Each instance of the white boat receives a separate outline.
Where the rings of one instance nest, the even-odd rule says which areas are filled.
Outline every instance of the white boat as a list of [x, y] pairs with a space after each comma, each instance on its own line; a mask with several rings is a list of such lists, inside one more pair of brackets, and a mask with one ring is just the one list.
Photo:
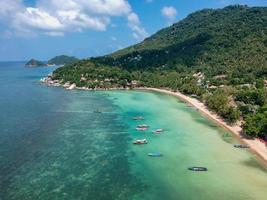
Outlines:
[[205, 167], [189, 167], [188, 170], [195, 171], [207, 171], [209, 170]]
[[136, 128], [149, 128], [149, 126], [145, 124], [141, 124], [136, 126], [138, 127]]
[[144, 127], [141, 128], [137, 127], [136, 130], [139, 131], [145, 131], [149, 129]]
[[136, 116], [132, 118], [135, 120], [144, 120], [144, 117], [142, 116]]
[[133, 144], [137, 144], [138, 145], [143, 144], [147, 144], [148, 143], [146, 139], [139, 139], [141, 140], [137, 140], [133, 142]]
[[164, 132], [164, 129], [157, 129], [151, 132], [154, 132], [152, 133], [158, 134]]

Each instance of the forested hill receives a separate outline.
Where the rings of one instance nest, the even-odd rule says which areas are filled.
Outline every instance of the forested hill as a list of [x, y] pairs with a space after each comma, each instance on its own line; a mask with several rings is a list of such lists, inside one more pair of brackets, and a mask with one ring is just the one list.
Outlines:
[[206, 104], [208, 108], [214, 111], [231, 123], [238, 121], [243, 121], [244, 132], [248, 135], [267, 139], [267, 7], [228, 6], [222, 9], [207, 9], [193, 13], [183, 20], [171, 26], [160, 31], [136, 45], [121, 50], [109, 55], [81, 61], [57, 69], [51, 78], [62, 84], [67, 83], [74, 83], [79, 87], [94, 89], [124, 88], [144, 86], [148, 87], [167, 88], [173, 91], [179, 91], [188, 95], [192, 95]]
[[205, 9], [191, 14], [183, 20], [171, 26], [160, 31], [138, 44], [116, 52], [108, 56], [96, 58], [97, 61], [103, 63], [111, 65], [121, 66], [127, 69], [143, 69], [159, 67], [171, 68], [196, 67], [204, 68], [212, 73], [216, 73], [227, 70], [233, 71], [237, 68], [244, 70], [258, 69], [261, 73], [267, 62], [267, 7], [251, 7], [235, 5], [237, 6], [229, 6], [222, 9]]

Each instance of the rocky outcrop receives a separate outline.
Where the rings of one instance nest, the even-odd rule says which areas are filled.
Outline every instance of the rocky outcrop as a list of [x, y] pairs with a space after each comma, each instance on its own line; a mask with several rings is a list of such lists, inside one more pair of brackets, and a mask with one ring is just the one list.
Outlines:
[[65, 89], [69, 90], [72, 90], [76, 88], [76, 84], [74, 83], [72, 84], [67, 88]]

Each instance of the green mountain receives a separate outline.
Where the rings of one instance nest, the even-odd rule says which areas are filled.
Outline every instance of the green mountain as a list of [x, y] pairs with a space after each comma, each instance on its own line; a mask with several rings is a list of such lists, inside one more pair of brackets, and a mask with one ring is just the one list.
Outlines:
[[267, 12], [267, 7], [251, 7], [235, 5], [226, 7], [222, 9], [205, 9], [191, 14], [183, 20], [158, 32], [140, 43], [121, 50], [109, 55], [83, 60], [57, 69], [53, 74], [53, 79], [74, 83], [80, 87], [84, 87], [102, 89], [118, 87], [132, 87], [141, 86], [163, 88], [167, 88], [174, 91], [178, 90], [188, 95], [192, 95], [202, 101], [212, 110], [216, 112], [231, 123], [243, 119], [245, 134], [255, 137], [267, 137]]
[[43, 62], [33, 59], [32, 59], [26, 63], [25, 66], [28, 67], [36, 67], [45, 66], [47, 65]]
[[169, 68], [178, 68], [185, 67], [194, 68], [199, 67], [203, 70], [209, 70], [212, 74], [223, 73], [235, 73], [237, 69], [246, 69], [255, 71], [255, 67], [261, 73], [266, 73], [265, 69], [267, 62], [267, 7], [250, 7], [236, 5], [238, 6], [231, 6], [221, 9], [205, 9], [191, 14], [183, 20], [167, 28], [161, 30], [155, 34], [138, 44], [116, 52], [107, 56], [96, 58], [97, 61], [103, 63], [111, 65], [120, 66], [127, 69], [146, 69], [162, 67]]
[[77, 61], [79, 60], [75, 57], [63, 55], [59, 56], [57, 56], [49, 60], [48, 63], [50, 65], [63, 65], [72, 63]]

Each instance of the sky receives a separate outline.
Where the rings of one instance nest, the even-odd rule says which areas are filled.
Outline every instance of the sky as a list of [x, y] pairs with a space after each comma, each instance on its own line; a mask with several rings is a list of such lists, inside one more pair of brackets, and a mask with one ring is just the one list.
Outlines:
[[239, 4], [251, 6], [267, 6], [267, 0], [0, 0], [0, 61], [24, 61], [33, 58], [45, 61], [57, 55], [69, 55], [81, 58], [104, 55], [139, 42], [153, 34], [162, 28], [166, 27], [184, 18], [192, 12], [206, 8], [222, 8], [228, 5]]

